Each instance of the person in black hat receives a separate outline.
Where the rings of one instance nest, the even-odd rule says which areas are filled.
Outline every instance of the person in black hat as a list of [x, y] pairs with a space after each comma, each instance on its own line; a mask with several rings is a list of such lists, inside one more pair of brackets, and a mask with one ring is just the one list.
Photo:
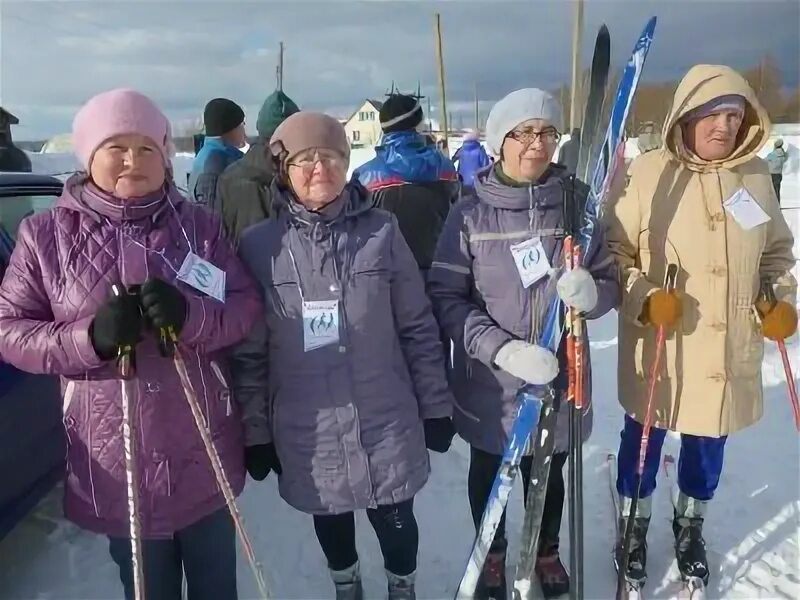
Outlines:
[[227, 98], [216, 98], [208, 102], [204, 110], [205, 139], [201, 149], [196, 155], [188, 181], [190, 198], [195, 202], [211, 206], [216, 205], [216, 191], [219, 177], [228, 166], [242, 158], [244, 154], [240, 149], [246, 144], [245, 113], [239, 105]]
[[380, 108], [379, 117], [384, 136], [380, 145], [375, 147], [376, 157], [355, 170], [354, 175], [371, 192], [378, 206], [393, 213], [397, 218], [400, 229], [412, 251], [424, 277], [431, 265], [438, 238], [450, 208], [458, 195], [458, 177], [453, 163], [417, 129], [423, 123], [423, 111], [418, 99], [411, 95], [392, 94]]

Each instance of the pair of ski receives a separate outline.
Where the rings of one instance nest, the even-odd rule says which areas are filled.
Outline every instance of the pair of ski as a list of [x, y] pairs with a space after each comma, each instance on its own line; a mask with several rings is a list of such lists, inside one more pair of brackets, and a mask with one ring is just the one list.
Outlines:
[[[523, 386], [518, 395], [519, 407], [489, 499], [463, 576], [456, 594], [457, 599], [473, 598], [487, 556], [506, 506], [522, 457], [534, 430], [533, 461], [524, 518], [520, 554], [515, 574], [514, 595], [515, 600], [527, 600], [532, 597], [533, 566], [537, 551], [548, 476], [554, 448], [557, 413], [553, 386]], [[581, 257], [588, 255], [594, 232], [608, 187], [620, 163], [625, 124], [653, 37], [657, 20], [654, 16], [644, 28], [622, 75], [611, 111], [608, 127], [592, 174], [589, 197], [567, 238], [573, 250], [568, 268], [580, 266]], [[592, 164], [593, 148], [604, 99], [610, 59], [610, 38], [607, 28], [602, 26], [597, 37], [590, 78], [591, 85], [583, 123], [578, 174], [588, 173], [587, 165]], [[581, 464], [573, 458], [570, 471], [571, 505], [571, 535], [574, 547], [571, 563], [572, 579], [571, 596], [583, 598], [582, 563], [582, 507], [578, 502], [582, 485]], [[553, 300], [546, 315], [540, 343], [555, 353], [561, 344], [563, 307], [557, 295]], [[570, 415], [572, 438], [570, 442], [572, 453], [579, 459], [582, 439], [580, 431], [581, 408]], [[573, 215], [575, 210], [574, 196], [568, 189], [565, 198], [565, 214]], [[575, 315], [569, 315], [572, 336], [579, 332], [580, 322]], [[571, 392], [583, 374], [574, 370]]]

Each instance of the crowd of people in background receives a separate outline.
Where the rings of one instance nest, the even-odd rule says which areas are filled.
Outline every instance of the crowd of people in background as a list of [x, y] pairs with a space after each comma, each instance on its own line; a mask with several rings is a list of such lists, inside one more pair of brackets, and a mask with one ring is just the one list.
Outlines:
[[[179, 600], [184, 575], [190, 600], [237, 598], [235, 528], [164, 341], [172, 333], [195, 387], [203, 417], [234, 493], [274, 472], [282, 499], [311, 518], [338, 600], [364, 599], [353, 513], [364, 509], [381, 546], [390, 600], [415, 599], [419, 535], [413, 501], [432, 473], [428, 451], [447, 453], [456, 434], [469, 445], [467, 503], [477, 529], [511, 429], [518, 389], [526, 384], [549, 385], [562, 409], [567, 388], [565, 346], [553, 352], [539, 344], [544, 313], [553, 297], [589, 320], [619, 311], [619, 401], [624, 408], [616, 486], [622, 500], [621, 532], [634, 491], [649, 368], [659, 327], [668, 329], [664, 376], [656, 387], [654, 421], [625, 576], [645, 583], [647, 536], [660, 449], [668, 430], [682, 435], [673, 531], [680, 572], [709, 580], [702, 527], [718, 484], [727, 436], [758, 422], [764, 411], [760, 376], [764, 339], [788, 339], [797, 329], [793, 239], [778, 202], [785, 153], [779, 141], [765, 162], [756, 156], [770, 133], [769, 117], [743, 76], [725, 66], [701, 65], [690, 70], [678, 87], [660, 146], [637, 157], [611, 192], [605, 216], [580, 268], [564, 271], [565, 197], [583, 207], [590, 189], [575, 177], [580, 132], [555, 162], [564, 127], [559, 101], [536, 87], [513, 91], [494, 105], [486, 122], [485, 147], [472, 131], [452, 159], [422, 131], [423, 109], [415, 97], [394, 93], [379, 111], [383, 138], [372, 159], [349, 175], [350, 147], [343, 125], [330, 116], [299, 108], [282, 90], [268, 96], [256, 118], [257, 139], [245, 153], [245, 110], [230, 99], [216, 98], [205, 107], [205, 142], [195, 158], [185, 198], [172, 178], [170, 122], [152, 100], [129, 88], [104, 92], [89, 100], [73, 119], [73, 146], [84, 170], [69, 179], [55, 208], [24, 220], [0, 290], [0, 355], [25, 371], [60, 375], [68, 443], [65, 516], [88, 531], [107, 536], [127, 600], [134, 600], [134, 564], [129, 531], [121, 389], [136, 406], [135, 447], [146, 598]], [[567, 593], [571, 581], [559, 554], [567, 445], [566, 413], [560, 409], [535, 569], [547, 599]], [[506, 530], [501, 523], [480, 576], [478, 598], [506, 598]], [[122, 388], [118, 360], [124, 349], [135, 349], [136, 377]], [[668, 265], [678, 265], [677, 289], [662, 288]], [[591, 433], [592, 410], [585, 412], [584, 441]], [[531, 454], [521, 464], [523, 479], [530, 478]]]

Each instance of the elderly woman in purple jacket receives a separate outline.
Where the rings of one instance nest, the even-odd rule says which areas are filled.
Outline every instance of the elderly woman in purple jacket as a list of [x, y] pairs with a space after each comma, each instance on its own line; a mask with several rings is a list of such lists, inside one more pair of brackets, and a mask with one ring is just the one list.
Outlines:
[[445, 453], [452, 439], [452, 398], [447, 385], [443, 352], [438, 330], [416, 262], [392, 215], [375, 207], [357, 180], [345, 185], [350, 150], [344, 129], [334, 118], [321, 114], [302, 111], [286, 119], [270, 140], [278, 175], [271, 188], [276, 210], [272, 218], [245, 231], [239, 251], [264, 290], [266, 313], [247, 341], [234, 350], [234, 389], [253, 411], [245, 416], [249, 473], [259, 480], [273, 470], [279, 475], [280, 494], [291, 506], [313, 516], [316, 534], [330, 569], [338, 600], [357, 600], [363, 596], [355, 538], [354, 511], [365, 509], [379, 540], [387, 573], [389, 598], [397, 600], [413, 599], [419, 533], [413, 512], [413, 499], [430, 476], [428, 449]]
[[[563, 265], [564, 209], [565, 190], [572, 187], [564, 168], [551, 162], [560, 136], [561, 111], [558, 102], [549, 94], [537, 89], [521, 89], [506, 96], [492, 108], [486, 124], [488, 146], [500, 161], [476, 175], [474, 193], [464, 198], [449, 214], [427, 283], [439, 323], [454, 341], [454, 356], [450, 375], [456, 402], [454, 418], [457, 431], [472, 447], [468, 481], [469, 499], [476, 527], [481, 519], [514, 417], [516, 391], [525, 383], [542, 384], [551, 383], [562, 396], [566, 386], [564, 346], [555, 354], [537, 344], [547, 307], [555, 294], [589, 319], [596, 319], [615, 307], [619, 296], [617, 277], [600, 231], [581, 268], [565, 273], [552, 270]], [[559, 535], [564, 496], [563, 467], [568, 451], [566, 411], [560, 409], [535, 569], [546, 598], [567, 593], [570, 580], [559, 558]], [[505, 598], [505, 527], [502, 521], [479, 580], [479, 597]], [[531, 459], [528, 455], [520, 464], [526, 493], [530, 476]], [[587, 187], [578, 181], [575, 188], [578, 203], [586, 201]], [[585, 414], [584, 436], [590, 434], [591, 414]]]
[[[91, 98], [73, 120], [73, 144], [85, 171], [70, 178], [54, 208], [26, 219], [20, 226], [17, 242], [0, 289], [0, 354], [4, 360], [28, 372], [60, 375], [68, 447], [64, 505], [66, 516], [82, 528], [109, 536], [111, 557], [118, 564], [126, 598], [133, 600], [134, 589], [123, 440], [122, 384], [115, 359], [120, 347], [133, 346], [136, 359], [136, 376], [125, 385], [129, 392], [142, 545], [145, 596], [149, 599], [180, 600], [184, 573], [190, 599], [237, 598], [234, 527], [176, 372], [155, 332], [172, 326], [196, 390], [200, 407], [235, 494], [242, 491], [245, 476], [242, 425], [219, 351], [243, 339], [262, 309], [257, 288], [220, 232], [220, 224], [210, 213], [184, 200], [172, 181], [169, 153], [171, 144], [169, 122], [150, 99], [132, 90], [113, 90]], [[200, 264], [225, 274], [210, 296], [186, 272], [183, 264]], [[112, 295], [112, 285], [123, 294]]]

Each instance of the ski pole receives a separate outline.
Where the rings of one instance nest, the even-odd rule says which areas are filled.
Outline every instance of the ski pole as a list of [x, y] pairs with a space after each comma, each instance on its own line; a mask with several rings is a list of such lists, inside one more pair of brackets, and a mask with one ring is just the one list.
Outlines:
[[[572, 477], [575, 511], [572, 521], [574, 529], [574, 536], [575, 549], [572, 555], [571, 573], [573, 580], [574, 599], [582, 600], [584, 596], [583, 567], [583, 459], [582, 455], [583, 431], [583, 417], [585, 398], [584, 350], [583, 337], [583, 319], [575, 310], [571, 309], [572, 315], [573, 359], [575, 376], [574, 395], [570, 416], [574, 423], [573, 430], [574, 434], [572, 452], [574, 456], [573, 465], [575, 470]], [[573, 251], [573, 269], [581, 265], [582, 253], [580, 246], [574, 246]]]
[[232, 488], [224, 471], [220, 457], [215, 447], [201, 410], [183, 358], [178, 347], [178, 340], [173, 327], [161, 328], [160, 337], [162, 343], [166, 342], [164, 349], [172, 352], [174, 363], [197, 428], [202, 440], [217, 481], [225, 499], [241, 543], [243, 547], [261, 595], [264, 600], [269, 598], [268, 588], [261, 567], [256, 558], [253, 547], [243, 523], [243, 519], [238, 509]]
[[786, 345], [784, 340], [778, 340], [777, 343], [782, 360], [785, 373], [790, 400], [797, 430], [800, 431], [800, 403], [798, 400], [798, 396], [791, 365], [789, 359]]
[[[618, 573], [617, 600], [623, 600], [623, 591], [625, 587], [628, 562], [628, 551], [632, 537], [634, 520], [641, 492], [642, 481], [653, 417], [652, 413], [653, 409], [655, 392], [663, 350], [666, 340], [667, 329], [664, 325], [660, 325], [657, 330], [656, 341], [656, 354], [651, 370], [646, 411], [642, 429], [636, 475], [637, 475], [637, 483], [634, 495], [631, 499], [631, 503], [627, 521], [618, 559]], [[669, 292], [675, 289], [678, 267], [674, 264], [668, 264], [664, 285], [664, 289]]]
[[[797, 430], [800, 431], [800, 405], [791, 365], [788, 355], [785, 340], [780, 339], [776, 341], [782, 361], [791, 405]], [[762, 297], [768, 302], [771, 310], [777, 303], [777, 302], [771, 282], [762, 280], [761, 293]], [[764, 316], [758, 311], [755, 311], [762, 320]]]
[[[131, 400], [129, 390], [130, 382], [135, 376], [135, 351], [133, 346], [127, 345], [118, 348], [117, 367], [120, 377], [123, 424], [122, 428], [127, 491], [129, 526], [129, 532], [131, 543], [132, 562], [134, 593], [136, 600], [144, 600], [144, 580], [139, 513], [138, 481], [132, 422]], [[123, 295], [123, 289], [115, 283], [112, 287], [112, 293], [119, 298]]]

